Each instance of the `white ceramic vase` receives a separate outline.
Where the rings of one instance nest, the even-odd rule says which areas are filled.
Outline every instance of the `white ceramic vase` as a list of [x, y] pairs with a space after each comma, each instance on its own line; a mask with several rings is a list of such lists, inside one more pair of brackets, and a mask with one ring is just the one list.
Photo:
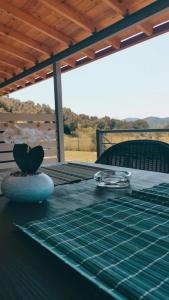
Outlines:
[[16, 176], [11, 174], [5, 177], [2, 182], [1, 189], [5, 196], [11, 200], [12, 201], [16, 202], [29, 203], [33, 203], [42, 202], [45, 200], [53, 193], [54, 189], [54, 184], [51, 178], [47, 175], [43, 173], [39, 173], [35, 175], [20, 176]]

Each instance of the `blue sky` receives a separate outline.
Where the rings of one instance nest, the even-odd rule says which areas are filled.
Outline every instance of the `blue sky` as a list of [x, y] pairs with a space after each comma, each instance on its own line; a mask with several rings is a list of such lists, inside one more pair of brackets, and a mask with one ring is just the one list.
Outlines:
[[[84, 113], [90, 115], [96, 115], [100, 117], [107, 115], [113, 118], [140, 117], [140, 118], [150, 116], [169, 117], [169, 39], [169, 32], [160, 36], [104, 58], [75, 70], [69, 72], [62, 75], [63, 101], [63, 106], [70, 107], [75, 113]], [[54, 80], [50, 79], [45, 81], [11, 94], [11, 97], [25, 101], [30, 100], [40, 103], [45, 103], [54, 108], [53, 81]]]

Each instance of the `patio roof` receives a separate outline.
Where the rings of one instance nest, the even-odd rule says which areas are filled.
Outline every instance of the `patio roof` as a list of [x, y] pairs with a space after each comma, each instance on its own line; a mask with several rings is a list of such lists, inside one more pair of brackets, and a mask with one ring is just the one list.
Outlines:
[[53, 76], [53, 63], [59, 62], [61, 67], [61, 72], [65, 72], [95, 60], [112, 53], [119, 51], [143, 41], [169, 31], [169, 0], [139, 0], [135, 1], [131, 0], [88, 0], [84, 1], [80, 0], [67, 0], [63, 1], [55, 0], [38, 0], [34, 1], [24, 0], [20, 1], [14, 0], [0, 1], [0, 95], [4, 95], [46, 79]]

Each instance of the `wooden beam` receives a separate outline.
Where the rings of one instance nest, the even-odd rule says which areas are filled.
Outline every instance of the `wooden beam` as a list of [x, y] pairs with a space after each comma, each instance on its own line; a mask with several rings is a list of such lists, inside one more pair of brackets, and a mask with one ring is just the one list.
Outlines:
[[8, 71], [8, 70], [1, 68], [0, 69], [0, 73], [4, 74], [10, 77], [14, 76], [13, 75], [13, 74]]
[[0, 8], [13, 15], [13, 16], [21, 21], [26, 24], [42, 33], [49, 37], [67, 45], [69, 45], [71, 42], [71, 38], [69, 37], [65, 34], [51, 27], [34, 17], [27, 13], [22, 10], [15, 7], [10, 3], [6, 3], [4, 0], [0, 0]]
[[33, 74], [32, 74], [34, 78], [41, 77], [45, 79], [46, 79], [46, 77], [47, 73], [52, 71], [50, 67], [48, 67], [43, 70], [37, 72]]
[[[9, 66], [5, 66], [3, 63], [2, 64], [0, 60], [0, 70], [4, 70], [2, 71], [7, 72], [13, 75], [17, 73], [15, 68]], [[19, 70], [18, 73], [20, 72]]]
[[10, 77], [8, 73], [7, 75], [7, 73], [2, 71], [1, 69], [0, 72], [0, 77], [4, 79], [5, 81], [5, 79], [9, 79], [11, 76]]
[[[63, 43], [66, 43], [66, 47], [70, 42], [74, 42], [75, 43], [79, 41], [74, 40], [69, 37], [65, 36], [63, 33], [59, 33], [59, 36], [58, 33], [58, 32], [52, 28], [47, 26], [48, 25], [44, 24], [40, 21], [32, 17], [21, 10], [14, 7], [10, 5], [5, 3], [4, 0], [0, 0], [0, 8], [4, 9], [5, 10], [9, 13], [13, 15], [15, 17], [27, 24], [43, 33], [52, 38]], [[88, 56], [89, 58], [94, 59], [95, 55], [94, 51], [91, 49], [87, 49], [83, 51], [84, 55]], [[34, 45], [29, 43], [29, 46], [33, 46]], [[15, 36], [16, 38], [16, 33]], [[37, 51], [37, 46], [36, 49]]]
[[48, 48], [46, 46], [42, 45], [38, 42], [28, 37], [27, 37], [16, 30], [13, 30], [9, 27], [5, 25], [0, 24], [0, 34], [6, 37], [16, 41], [39, 52], [44, 54], [48, 54], [49, 55], [52, 51]]
[[40, 72], [38, 72], [36, 77], [40, 77], [44, 79], [46, 78], [46, 72], [42, 71]]
[[64, 60], [64, 62], [72, 67], [75, 67], [76, 63], [76, 61], [71, 58], [67, 58], [69, 59]]
[[0, 44], [0, 49], [11, 54], [11, 55], [15, 56], [20, 59], [24, 60], [32, 64], [33, 63], [34, 65], [36, 61], [35, 57], [27, 53], [25, 53], [17, 49], [12, 47], [5, 44], [0, 43], [2, 44]]
[[46, 78], [47, 71], [45, 71], [43, 70], [38, 72], [32, 75], [35, 75], [33, 76], [35, 80], [37, 77], [40, 77], [44, 79]]
[[[15, 83], [16, 88], [17, 86], [21, 86], [24, 87], [26, 82], [27, 81], [21, 80]], [[13, 87], [12, 84], [11, 87]]]
[[124, 2], [124, 0], [121, 4], [120, 1], [116, 0], [102, 0], [102, 1], [115, 11], [117, 14], [124, 15], [126, 14], [127, 9], [123, 2]]
[[90, 32], [94, 32], [95, 31], [95, 27], [90, 20], [87, 20], [89, 19], [83, 16], [85, 15], [80, 14], [77, 10], [73, 8], [69, 5], [66, 3], [62, 2], [59, 0], [40, 0], [44, 5], [48, 6], [51, 10], [56, 12], [64, 17], [68, 19], [82, 28]]
[[151, 24], [147, 23], [141, 23], [143, 24], [140, 24], [136, 27], [148, 36], [151, 36], [153, 33], [153, 26]]
[[[94, 59], [95, 57], [95, 51], [94, 53], [93, 49], [87, 48], [89, 49], [86, 49], [80, 52], [83, 54], [85, 55], [83, 56], [88, 56], [89, 58]], [[53, 49], [53, 53], [58, 53], [66, 49], [64, 48], [66, 47], [61, 46]], [[74, 39], [73, 42], [75, 44], [79, 42], [77, 39]]]
[[82, 53], [86, 56], [87, 56], [92, 59], [96, 58], [95, 57], [95, 52], [91, 49], [85, 49], [87, 50], [83, 50]]
[[153, 3], [156, 1], [158, 0], [150, 0], [142, 1], [144, 0], [140, 1], [135, 1], [127, 0], [128, 2], [128, 14], [131, 14]]
[[109, 45], [112, 45], [114, 49], [119, 50], [120, 49], [120, 45], [121, 43], [120, 39], [116, 38], [118, 37], [112, 37], [114, 38], [109, 38], [107, 41]]
[[19, 63], [15, 61], [11, 60], [11, 58], [7, 60], [8, 59], [4, 59], [1, 55], [0, 57], [0, 63], [1, 63], [7, 66], [11, 67], [15, 69], [15, 71], [20, 71], [24, 69], [24, 65], [22, 65], [19, 61]]

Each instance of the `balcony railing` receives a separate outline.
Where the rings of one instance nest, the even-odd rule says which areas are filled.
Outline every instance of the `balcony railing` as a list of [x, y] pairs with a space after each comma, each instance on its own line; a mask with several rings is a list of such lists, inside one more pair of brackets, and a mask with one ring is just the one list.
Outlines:
[[48, 114], [36, 113], [32, 114], [28, 113], [0, 113], [0, 169], [10, 168], [16, 166], [14, 160], [12, 151], [13, 147], [13, 145], [12, 144], [8, 144], [3, 141], [3, 137], [2, 135], [5, 129], [5, 123], [14, 123], [21, 127], [37, 128], [37, 124], [39, 126], [40, 124], [40, 130], [46, 130], [50, 128], [53, 132], [51, 141], [49, 142], [45, 141], [41, 141], [39, 144], [43, 146], [45, 154], [44, 160], [44, 164], [47, 163], [53, 163], [57, 161], [57, 154], [56, 135], [54, 134], [57, 134], [56, 129], [55, 114]]
[[97, 158], [106, 150], [106, 149], [115, 144], [123, 141], [141, 139], [150, 139], [163, 141], [167, 143], [169, 143], [169, 129], [124, 129], [126, 130], [121, 129], [119, 130], [96, 130], [96, 138]]

